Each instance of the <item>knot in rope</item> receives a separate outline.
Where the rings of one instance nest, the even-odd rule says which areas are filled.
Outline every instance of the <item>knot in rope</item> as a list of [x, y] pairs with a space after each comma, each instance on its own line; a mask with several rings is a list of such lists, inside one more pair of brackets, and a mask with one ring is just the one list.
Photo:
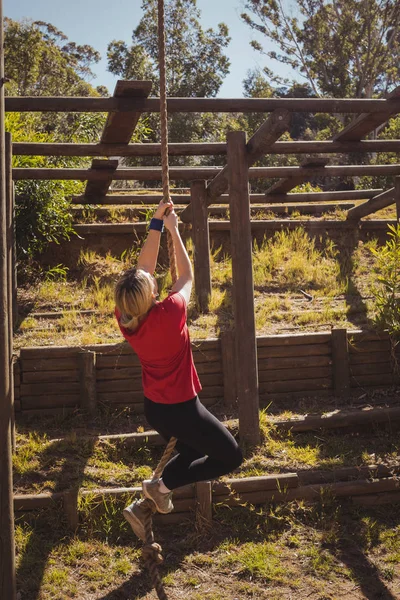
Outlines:
[[144, 545], [142, 549], [142, 558], [146, 564], [151, 563], [160, 564], [163, 562], [162, 549], [159, 543], [153, 542], [154, 543]]

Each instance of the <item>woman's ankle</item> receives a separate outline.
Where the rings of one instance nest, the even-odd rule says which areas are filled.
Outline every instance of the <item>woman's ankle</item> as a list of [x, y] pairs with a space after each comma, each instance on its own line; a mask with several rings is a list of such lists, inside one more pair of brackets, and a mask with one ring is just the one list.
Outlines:
[[159, 491], [162, 493], [170, 493], [171, 491], [164, 483], [162, 478], [160, 478], [159, 481]]

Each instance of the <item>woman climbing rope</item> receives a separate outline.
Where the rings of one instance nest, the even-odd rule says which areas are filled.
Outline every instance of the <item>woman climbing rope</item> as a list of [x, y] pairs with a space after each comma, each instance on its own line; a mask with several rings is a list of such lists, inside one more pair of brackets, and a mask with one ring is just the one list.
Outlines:
[[[145, 416], [149, 424], [166, 440], [177, 438], [176, 448], [177, 454], [165, 465], [160, 479], [144, 481], [142, 485], [144, 496], [153, 502], [158, 512], [167, 514], [173, 510], [172, 491], [181, 486], [199, 481], [213, 479], [230, 472], [239, 467], [242, 461], [242, 454], [235, 440], [227, 430], [201, 403], [197, 395], [202, 388], [194, 365], [186, 319], [186, 311], [190, 298], [193, 279], [191, 264], [178, 230], [178, 220], [171, 201], [160, 203], [150, 224], [148, 236], [140, 254], [136, 267], [125, 272], [117, 283], [115, 293], [116, 315], [122, 334], [137, 354], [142, 366]], [[157, 283], [153, 276], [157, 262], [161, 233], [164, 225], [169, 231], [175, 251], [178, 276], [168, 297], [161, 302], [157, 301]], [[124, 510], [124, 515], [138, 538], [145, 539], [144, 518], [141, 501], [133, 503]]]

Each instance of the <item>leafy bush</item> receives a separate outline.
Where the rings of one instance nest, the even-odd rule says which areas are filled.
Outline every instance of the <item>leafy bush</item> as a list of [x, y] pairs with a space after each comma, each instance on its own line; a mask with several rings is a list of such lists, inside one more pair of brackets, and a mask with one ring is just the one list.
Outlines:
[[65, 190], [62, 182], [52, 181], [40, 181], [28, 180], [18, 182], [17, 190], [18, 196], [18, 201], [16, 205], [16, 237], [18, 257], [21, 261], [24, 257], [31, 258], [44, 251], [49, 242], [59, 243], [60, 240], [69, 239], [73, 232], [72, 217], [69, 207], [69, 202], [65, 197]]
[[374, 297], [376, 310], [375, 319], [375, 323], [379, 328], [387, 330], [396, 338], [400, 336], [400, 226], [398, 223], [396, 226], [390, 225], [388, 234], [389, 238], [384, 246], [379, 248], [371, 247], [371, 251], [377, 260], [374, 269], [377, 274], [377, 280], [378, 284], [371, 290]]

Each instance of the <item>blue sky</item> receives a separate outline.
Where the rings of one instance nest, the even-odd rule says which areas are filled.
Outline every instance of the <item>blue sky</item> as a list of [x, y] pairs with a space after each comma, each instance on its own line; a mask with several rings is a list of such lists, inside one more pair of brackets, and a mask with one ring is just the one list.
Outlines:
[[[105, 85], [112, 93], [117, 78], [107, 71], [107, 62], [106, 58], [107, 44], [114, 38], [130, 42], [132, 32], [140, 20], [142, 0], [115, 0], [111, 3], [107, 0], [3, 0], [3, 11], [5, 16], [18, 20], [25, 18], [50, 22], [68, 36], [70, 40], [80, 44], [86, 43], [91, 45], [102, 54], [102, 61], [94, 67], [97, 78], [91, 83], [95, 85]], [[264, 58], [250, 47], [249, 43], [254, 35], [250, 28], [241, 21], [240, 14], [243, 10], [244, 0], [196, 0], [201, 13], [201, 21], [204, 28], [214, 27], [220, 22], [225, 22], [228, 26], [232, 40], [227, 50], [231, 63], [230, 73], [226, 78], [219, 94], [220, 97], [243, 97], [242, 82], [246, 75], [247, 70], [263, 66]]]

